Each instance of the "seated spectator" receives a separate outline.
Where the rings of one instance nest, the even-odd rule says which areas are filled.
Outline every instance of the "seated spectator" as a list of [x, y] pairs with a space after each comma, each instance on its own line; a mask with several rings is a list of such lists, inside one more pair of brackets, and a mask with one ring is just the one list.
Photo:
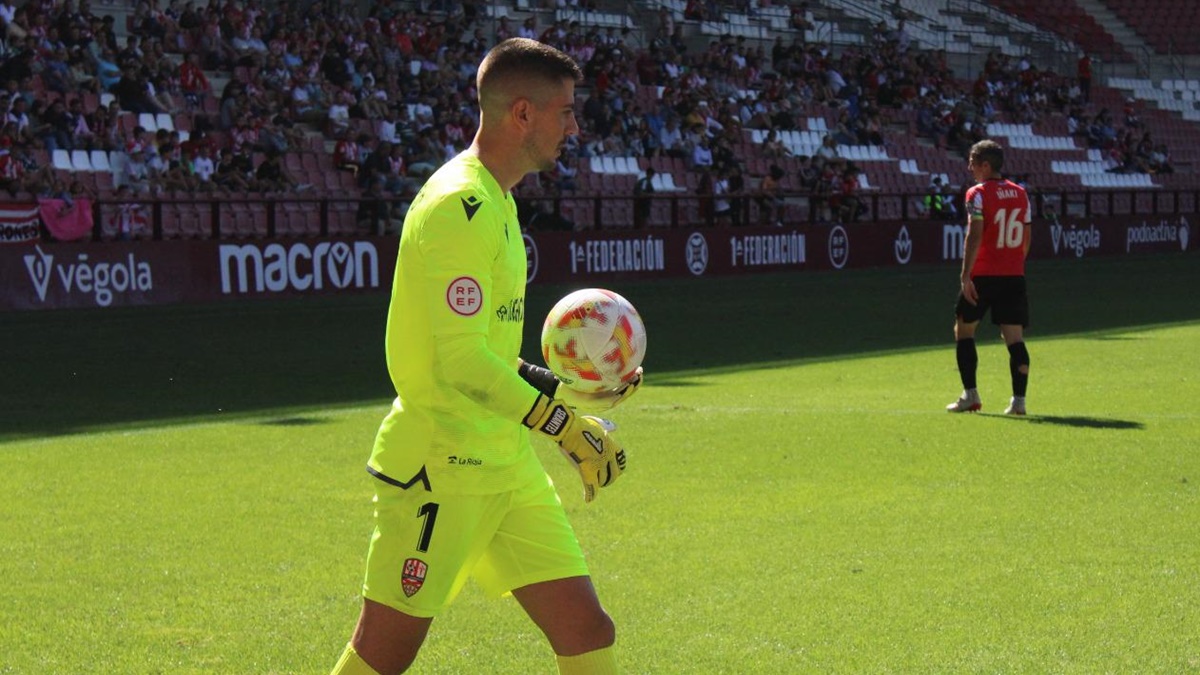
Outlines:
[[167, 111], [161, 107], [152, 95], [151, 85], [139, 68], [135, 66], [128, 66], [123, 69], [122, 77], [112, 88], [112, 92], [120, 103], [122, 109], [135, 113], [146, 113], [157, 114]]
[[350, 107], [356, 103], [354, 95], [347, 89], [342, 89], [328, 107], [326, 133], [335, 136], [346, 134], [350, 127]]
[[243, 164], [238, 161], [234, 153], [227, 151], [221, 154], [216, 170], [213, 176], [213, 183], [215, 187], [231, 191], [239, 192], [252, 191], [251, 180], [247, 175]]
[[27, 171], [25, 164], [12, 153], [13, 145], [12, 139], [8, 135], [0, 137], [0, 189], [6, 190], [14, 199], [22, 192], [33, 194], [38, 193], [42, 184], [53, 177], [53, 172], [49, 164], [34, 172]]
[[713, 154], [710, 148], [709, 141], [705, 138], [701, 138], [693, 148], [691, 159], [691, 164], [693, 168], [708, 167], [713, 167]]
[[420, 178], [426, 177], [434, 172], [443, 163], [442, 150], [438, 143], [436, 131], [432, 127], [423, 130], [418, 134], [406, 155], [409, 163], [409, 174]]
[[34, 130], [31, 117], [27, 111], [26, 99], [22, 96], [17, 96], [11, 100], [10, 107], [4, 118], [4, 129], [14, 145], [30, 145], [34, 140]]
[[1170, 174], [1175, 173], [1166, 144], [1158, 144], [1151, 154], [1149, 164], [1150, 173], [1157, 174]]
[[72, 147], [77, 148], [97, 149], [98, 145], [96, 135], [89, 126], [88, 118], [83, 111], [81, 98], [75, 98], [70, 101], [66, 114]]
[[677, 158], [685, 158], [686, 152], [682, 133], [679, 128], [678, 120], [673, 116], [668, 118], [659, 135], [659, 145], [661, 152], [670, 157]]
[[156, 152], [148, 152], [146, 163], [148, 181], [152, 192], [159, 193], [170, 191], [190, 191], [196, 188], [195, 181], [183, 162], [177, 146], [168, 139], [158, 147]]
[[263, 192], [280, 192], [298, 190], [301, 186], [283, 167], [279, 153], [273, 151], [267, 153], [255, 172], [255, 177], [258, 189]]
[[72, 122], [61, 99], [56, 99], [45, 109], [32, 133], [41, 141], [43, 147], [52, 155], [56, 149], [74, 150]]
[[179, 77], [180, 85], [188, 111], [203, 110], [205, 99], [212, 94], [212, 86], [201, 68], [199, 54], [193, 52], [188, 54], [185, 61], [180, 67]]
[[119, 184], [128, 187], [130, 191], [137, 193], [147, 193], [151, 191], [152, 186], [149, 173], [147, 155], [147, 148], [140, 143], [127, 148], [123, 171], [119, 181], [114, 181]]
[[98, 105], [88, 118], [88, 126], [91, 131], [94, 144], [90, 149], [112, 151], [122, 147], [121, 136], [121, 127], [111, 109]]
[[823, 139], [822, 144], [815, 154], [820, 157], [828, 163], [840, 158], [837, 147], [837, 143], [835, 139], [832, 135], [826, 135]]
[[216, 168], [212, 158], [212, 149], [206, 145], [197, 147], [198, 154], [192, 158], [192, 173], [196, 179], [196, 187], [201, 190], [208, 191], [214, 188], [213, 178]]
[[575, 159], [569, 155], [563, 154], [556, 161], [554, 176], [555, 186], [558, 192], [569, 191], [575, 191], [577, 188], [576, 179], [579, 170], [575, 165]]
[[770, 129], [763, 143], [762, 150], [762, 154], [766, 157], [772, 159], [780, 159], [792, 156], [790, 149], [779, 139], [778, 132], [774, 129]]
[[343, 132], [336, 144], [333, 152], [334, 166], [340, 170], [347, 171], [356, 175], [360, 171], [363, 160], [360, 145], [351, 136], [349, 132]]
[[369, 73], [363, 77], [363, 85], [357, 95], [358, 106], [363, 117], [370, 120], [376, 120], [383, 119], [389, 116], [390, 110], [387, 91], [381, 87], [376, 86], [375, 77]]

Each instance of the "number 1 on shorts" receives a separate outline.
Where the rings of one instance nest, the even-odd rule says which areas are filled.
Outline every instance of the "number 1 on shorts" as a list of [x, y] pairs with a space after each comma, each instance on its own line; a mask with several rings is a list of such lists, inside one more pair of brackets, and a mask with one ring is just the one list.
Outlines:
[[418, 543], [416, 549], [421, 553], [427, 552], [431, 540], [432, 534], [436, 519], [439, 506], [437, 503], [430, 502], [421, 506], [418, 511], [418, 517], [424, 519]]

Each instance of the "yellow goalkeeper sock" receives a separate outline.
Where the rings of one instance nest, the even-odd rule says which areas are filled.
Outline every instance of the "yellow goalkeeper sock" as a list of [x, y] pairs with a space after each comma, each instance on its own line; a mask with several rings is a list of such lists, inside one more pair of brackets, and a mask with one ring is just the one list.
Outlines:
[[380, 675], [364, 661], [362, 659], [349, 643], [347, 645], [341, 657], [331, 673], [331, 675]]
[[615, 649], [612, 645], [604, 648], [573, 656], [556, 655], [559, 675], [618, 675], [619, 671], [615, 655]]

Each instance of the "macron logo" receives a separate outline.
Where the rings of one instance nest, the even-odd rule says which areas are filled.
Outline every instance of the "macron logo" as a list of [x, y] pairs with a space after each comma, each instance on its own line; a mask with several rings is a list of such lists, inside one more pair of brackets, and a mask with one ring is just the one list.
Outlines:
[[464, 209], [467, 220], [470, 221], [481, 206], [482, 203], [476, 196], [472, 195], [464, 198], [460, 198]]

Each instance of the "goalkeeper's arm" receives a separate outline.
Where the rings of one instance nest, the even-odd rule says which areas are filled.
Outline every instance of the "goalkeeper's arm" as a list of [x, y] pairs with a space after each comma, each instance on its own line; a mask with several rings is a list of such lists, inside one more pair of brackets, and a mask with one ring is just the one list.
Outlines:
[[642, 384], [643, 372], [641, 366], [637, 369], [635, 378], [612, 390], [590, 393], [580, 392], [562, 384], [558, 378], [548, 369], [525, 362], [518, 358], [518, 373], [527, 382], [547, 397], [561, 399], [572, 407], [591, 412], [600, 412], [612, 409], [635, 394]]

